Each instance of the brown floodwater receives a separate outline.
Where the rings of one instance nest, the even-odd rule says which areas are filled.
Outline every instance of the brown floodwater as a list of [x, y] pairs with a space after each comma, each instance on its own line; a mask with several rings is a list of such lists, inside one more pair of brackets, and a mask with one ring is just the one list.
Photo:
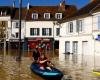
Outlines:
[[[47, 55], [49, 55], [52, 62], [53, 64], [54, 62], [55, 67], [62, 71], [64, 75], [65, 76], [61, 79], [64, 80], [68, 80], [66, 79], [75, 80], [100, 80], [100, 76], [95, 75], [92, 73], [93, 69], [100, 69], [100, 63], [97, 61], [100, 61], [100, 56], [95, 56], [95, 60], [94, 61], [94, 56], [86, 55], [80, 55], [74, 54], [66, 55], [65, 60], [63, 61], [59, 61], [59, 59], [56, 52], [55, 56], [54, 54], [53, 56], [52, 53], [48, 53]], [[31, 66], [32, 61], [30, 57], [30, 56], [32, 52], [30, 51], [31, 52], [22, 51], [22, 58], [21, 62], [17, 62], [16, 59], [16, 58], [18, 55], [18, 50], [13, 50], [9, 49], [8, 51], [4, 50], [0, 50], [0, 80], [45, 80], [43, 79], [37, 75], [31, 72], [30, 68], [30, 64]]]

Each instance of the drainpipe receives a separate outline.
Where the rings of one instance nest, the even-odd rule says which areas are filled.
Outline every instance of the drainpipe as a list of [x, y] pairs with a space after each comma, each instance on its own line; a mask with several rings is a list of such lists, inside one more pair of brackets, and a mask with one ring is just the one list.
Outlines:
[[96, 68], [95, 61], [95, 39], [93, 33], [93, 16], [91, 12], [90, 14], [92, 17], [92, 38], [94, 41], [93, 48], [94, 60], [94, 70]]
[[55, 51], [54, 47], [55, 49], [54, 42], [55, 44], [54, 36], [54, 32], [55, 20], [53, 23], [53, 58], [55, 53], [54, 51]]

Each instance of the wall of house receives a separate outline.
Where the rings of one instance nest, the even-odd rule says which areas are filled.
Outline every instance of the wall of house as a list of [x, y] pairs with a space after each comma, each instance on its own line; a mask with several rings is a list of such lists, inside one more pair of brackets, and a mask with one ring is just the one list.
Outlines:
[[6, 25], [6, 41], [10, 41], [9, 40], [11, 36], [11, 17], [9, 16], [0, 16], [0, 21], [7, 21], [8, 25], [7, 27]]
[[[100, 12], [97, 12], [92, 14], [93, 16], [93, 33], [94, 39], [95, 39], [99, 36], [97, 35], [100, 35], [100, 29], [98, 29], [98, 23], [100, 23], [98, 20], [98, 16], [100, 16]], [[100, 61], [100, 40], [95, 40], [95, 41], [94, 44], [95, 42], [94, 46], [95, 52], [94, 50], [95, 54], [94, 56], [95, 60], [95, 63], [96, 67], [99, 67], [100, 65], [99, 66], [98, 61]]]
[[[82, 46], [83, 42], [87, 42], [88, 44], [87, 43], [88, 47], [86, 48], [88, 48], [87, 52], [84, 53], [84, 55], [89, 55], [93, 54], [93, 49], [94, 51], [93, 46], [94, 42], [92, 32], [92, 17], [90, 16], [91, 17], [82, 18], [78, 19], [83, 21], [82, 26], [83, 24], [83, 31], [81, 32], [76, 32], [76, 26], [77, 28], [76, 20], [73, 20], [68, 22], [62, 23], [61, 33], [60, 33], [62, 37], [61, 36], [59, 41], [60, 41], [59, 47], [60, 45], [59, 51], [59, 55], [60, 59], [64, 60], [62, 59], [65, 58], [65, 53], [64, 55], [65, 51], [65, 42], [68, 41], [70, 42], [70, 53], [71, 53], [75, 54], [73, 52], [73, 42], [76, 41], [78, 42], [78, 49], [77, 53], [81, 55], [82, 53], [83, 55], [83, 50]], [[71, 33], [68, 32], [69, 22], [73, 22], [73, 32]]]
[[[42, 36], [42, 28], [53, 28], [53, 23], [52, 22], [42, 21], [29, 21], [31, 22], [26, 22], [26, 32], [25, 30], [26, 34], [26, 37], [54, 37], [52, 36], [54, 35], [51, 36]], [[30, 28], [40, 28], [40, 36], [31, 36], [30, 33]], [[53, 34], [53, 31], [52, 33]]]
[[[26, 25], [25, 37], [31, 37], [29, 38], [38, 37], [45, 38], [46, 37], [53, 38], [54, 36], [55, 40], [56, 40], [60, 39], [58, 37], [60, 36], [56, 36], [56, 28], [58, 28], [60, 27], [55, 25], [54, 26], [53, 21], [28, 21], [27, 20]], [[38, 36], [31, 36], [30, 33], [30, 28], [40, 28], [40, 35]], [[51, 30], [52, 34], [51, 36], [43, 36], [42, 33], [42, 28], [52, 28], [52, 32]], [[53, 32], [54, 32], [54, 33], [53, 34]]]
[[[19, 28], [16, 28], [16, 22], [20, 22], [17, 20], [12, 20], [12, 30], [11, 35], [12, 33], [11, 39], [20, 39], [18, 38], [20, 37], [16, 38], [16, 33], [19, 33]], [[22, 20], [21, 31], [21, 39], [24, 39], [25, 35], [25, 21]]]

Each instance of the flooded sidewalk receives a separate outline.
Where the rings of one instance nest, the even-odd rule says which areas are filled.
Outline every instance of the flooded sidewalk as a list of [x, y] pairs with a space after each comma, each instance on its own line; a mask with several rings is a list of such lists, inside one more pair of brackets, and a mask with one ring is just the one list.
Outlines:
[[[29, 52], [23, 52], [22, 59], [22, 61], [21, 62], [17, 62], [16, 59], [16, 54], [18, 54], [18, 51], [16, 50], [10, 50], [12, 51], [7, 51], [4, 55], [4, 53], [2, 50], [0, 53], [0, 57], [3, 57], [2, 61], [0, 61], [0, 80], [43, 80], [42, 78], [37, 75], [35, 75], [35, 74], [31, 72], [30, 67], [30, 66], [32, 62], [32, 61], [28, 55], [29, 54], [32, 52], [28, 53]], [[76, 58], [74, 54], [74, 57], [71, 56], [73, 55], [67, 55], [66, 59], [64, 60], [66, 61], [59, 61], [58, 56], [53, 56], [51, 59], [51, 60], [54, 64], [56, 68], [60, 69], [63, 73], [64, 74], [64, 78], [61, 80], [68, 80], [66, 79], [75, 80], [100, 80], [100, 76], [95, 76], [92, 74], [92, 70], [88, 65], [88, 63], [85, 63], [86, 62], [85, 58], [83, 61], [84, 62], [84, 63], [83, 63], [80, 62], [80, 59]], [[85, 62], [84, 61], [85, 60]]]

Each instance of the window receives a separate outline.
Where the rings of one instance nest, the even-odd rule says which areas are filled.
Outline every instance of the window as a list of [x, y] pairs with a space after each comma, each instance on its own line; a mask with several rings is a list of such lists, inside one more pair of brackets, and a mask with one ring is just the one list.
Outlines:
[[78, 41], [74, 41], [73, 44], [73, 49], [72, 47], [73, 51], [71, 52], [76, 53], [78, 52]]
[[13, 22], [13, 27], [15, 28], [19, 28], [19, 22], [17, 21], [18, 22]]
[[70, 52], [70, 43], [71, 42], [67, 41], [65, 43], [65, 53]]
[[60, 28], [56, 28], [56, 36], [59, 36], [60, 34]]
[[52, 32], [51, 30], [53, 29], [49, 28], [42, 28], [42, 35], [45, 36], [51, 36]]
[[[17, 21], [18, 22], [13, 22], [13, 24], [14, 28], [19, 28], [19, 22]], [[23, 28], [25, 23], [23, 22], [21, 22], [21, 28]]]
[[71, 34], [73, 31], [73, 22], [69, 22], [69, 27], [68, 28], [70, 29], [68, 29]]
[[1, 16], [5, 16], [4, 15], [6, 16], [7, 12], [5, 11], [1, 11]]
[[82, 20], [77, 20], [77, 24], [76, 31], [78, 32], [82, 32], [83, 30]]
[[50, 13], [44, 13], [44, 18], [46, 19], [50, 19]]
[[[88, 54], [89, 53], [88, 49], [89, 51], [89, 46], [88, 41], [82, 41], [82, 54], [85, 55], [83, 54]], [[98, 47], [97, 46], [97, 48], [98, 48]]]
[[98, 16], [98, 28], [100, 31], [100, 16]]
[[32, 19], [38, 19], [38, 14], [36, 13], [32, 13]]
[[33, 36], [38, 36], [40, 34], [39, 29], [40, 28], [30, 28], [30, 35]]
[[16, 38], [20, 37], [17, 35], [19, 35], [18, 32], [14, 35], [16, 35]]
[[62, 19], [62, 13], [56, 13], [55, 16], [56, 19]]

